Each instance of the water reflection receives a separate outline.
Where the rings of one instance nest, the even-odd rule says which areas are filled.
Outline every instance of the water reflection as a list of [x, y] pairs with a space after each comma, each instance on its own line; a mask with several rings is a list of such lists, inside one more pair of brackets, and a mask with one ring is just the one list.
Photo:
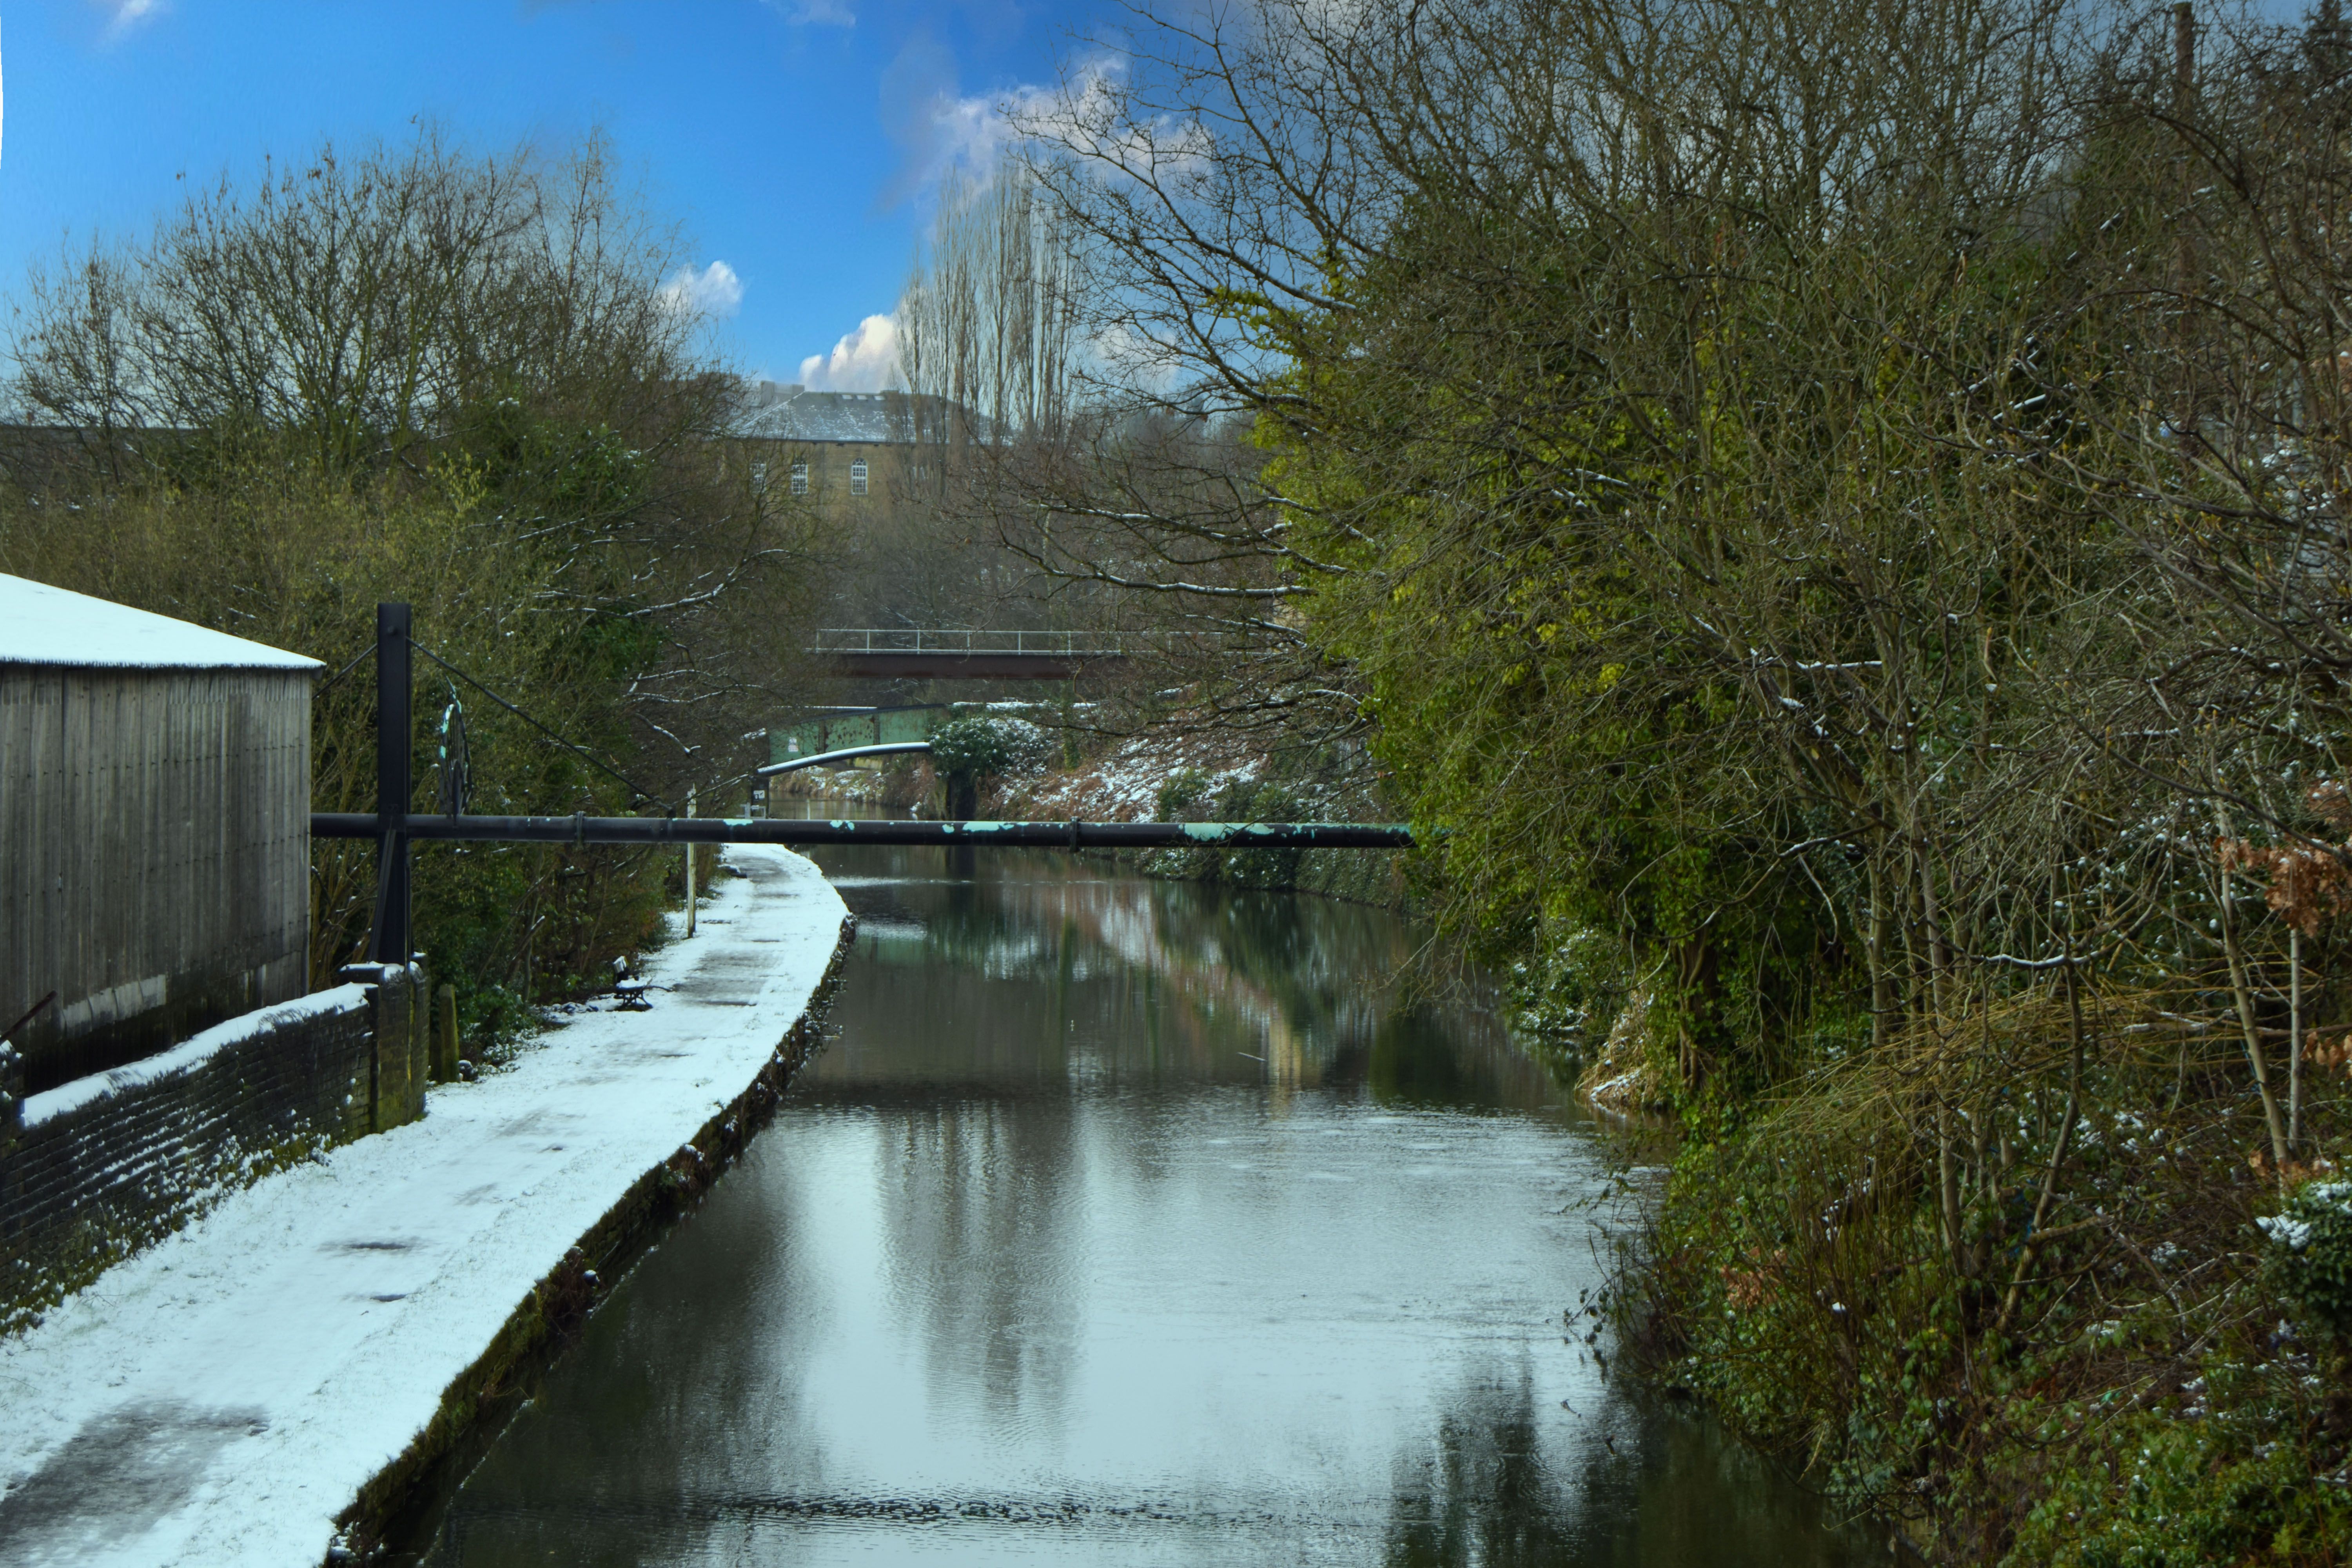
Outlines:
[[1842, 1563], [1866, 1556], [1823, 1531], [1802, 1498], [1695, 1427], [1620, 1400], [1560, 1328], [1560, 1310], [1599, 1278], [1586, 1198], [1603, 1175], [1548, 1080], [1476, 1007], [1414, 1005], [1388, 984], [1414, 933], [1381, 912], [1314, 900], [1139, 882], [1053, 856], [982, 856], [967, 879], [939, 850], [861, 848], [824, 857], [864, 926], [836, 1014], [844, 1033], [797, 1089], [793, 1105], [698, 1214], [637, 1269], [448, 1510], [434, 1560], [451, 1563], [1223, 1563], [1448, 1564]]
[[[1084, 1060], [1039, 1059], [1038, 1068], [1058, 1082], [1068, 1071], [1161, 1072], [1301, 1088], [1326, 1082], [1367, 1084], [1381, 1100], [1529, 1110], [1550, 1107], [1554, 1091], [1537, 1065], [1510, 1047], [1493, 1014], [1455, 1005], [1439, 1010], [1407, 1005], [1386, 982], [1412, 953], [1413, 933], [1383, 911], [1328, 900], [1255, 892], [1219, 894], [1186, 884], [1143, 882], [1042, 857], [983, 858], [972, 880], [925, 876], [927, 850], [857, 851], [889, 867], [836, 879], [857, 908], [874, 963], [921, 971], [923, 990], [898, 994], [900, 1006], [924, 1007], [941, 984], [975, 999], [990, 981], [1028, 981], [1043, 987], [1030, 1005], [1060, 1009], [1066, 1038], [1083, 1038]], [[1007, 1065], [994, 1056], [972, 1057], [972, 1039], [950, 1030], [929, 1050], [909, 1052], [898, 1037], [856, 1057], [853, 1077], [902, 1076], [929, 1084], [961, 1062], [992, 1079]], [[1089, 989], [1104, 1013], [1081, 1028], [1067, 1012], [1075, 988]], [[1035, 1029], [1001, 1033], [992, 1043], [1023, 1051], [1043, 1037]], [[835, 1057], [822, 1071], [836, 1077], [845, 1058]]]

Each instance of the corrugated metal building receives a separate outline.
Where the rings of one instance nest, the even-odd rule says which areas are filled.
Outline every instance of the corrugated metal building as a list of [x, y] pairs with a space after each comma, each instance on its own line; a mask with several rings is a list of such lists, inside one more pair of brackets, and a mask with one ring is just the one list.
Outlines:
[[310, 695], [319, 662], [180, 621], [0, 574], [0, 1029], [55, 993], [11, 1038], [25, 1058], [30, 1092], [157, 1051], [226, 1017], [302, 994], [307, 981]]

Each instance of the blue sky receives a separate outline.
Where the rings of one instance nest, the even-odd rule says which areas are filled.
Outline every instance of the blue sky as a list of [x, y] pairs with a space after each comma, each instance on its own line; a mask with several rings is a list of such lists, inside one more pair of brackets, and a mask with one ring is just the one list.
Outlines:
[[828, 356], [817, 382], [856, 388], [870, 381], [880, 357], [872, 335], [833, 360], [843, 339], [894, 303], [941, 168], [973, 153], [972, 133], [1007, 92], [1051, 79], [1090, 0], [0, 0], [0, 67], [5, 67], [5, 119], [0, 119], [0, 300], [16, 295], [29, 260], [56, 258], [66, 234], [142, 235], [177, 199], [180, 179], [251, 173], [266, 151], [298, 157], [326, 139], [401, 138], [420, 114], [486, 150], [530, 137], [558, 149], [601, 124], [656, 209], [682, 224], [698, 275], [718, 304], [740, 292], [718, 329], [719, 343], [746, 372], [797, 381], [808, 355]]

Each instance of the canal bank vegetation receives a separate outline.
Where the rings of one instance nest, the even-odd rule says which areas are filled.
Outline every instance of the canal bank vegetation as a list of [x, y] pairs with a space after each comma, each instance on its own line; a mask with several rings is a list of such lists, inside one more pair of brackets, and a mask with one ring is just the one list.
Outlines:
[[[691, 786], [706, 803], [747, 764], [740, 737], [765, 719], [769, 686], [796, 658], [799, 584], [816, 545], [807, 521], [719, 444], [731, 393], [676, 279], [677, 238], [634, 198], [599, 139], [565, 154], [474, 153], [429, 130], [405, 144], [335, 149], [196, 189], [144, 239], [98, 242], [36, 272], [15, 303], [13, 424], [0, 450], [0, 568], [309, 654], [326, 663], [314, 710], [314, 804], [322, 811], [374, 809], [374, 604], [407, 600], [425, 657], [415, 659], [417, 810], [441, 809], [446, 756], [469, 752], [472, 810], [494, 813], [683, 811]], [[436, 978], [456, 984], [468, 1054], [478, 1059], [530, 1026], [536, 1006], [609, 984], [611, 959], [656, 941], [682, 877], [676, 853], [483, 845], [420, 849], [415, 931]], [[373, 847], [323, 840], [313, 847], [313, 983], [357, 955], [373, 909]]]
[[2352, 1548], [2352, 1173], [2340, 1171], [2352, 1034], [2351, 643], [2352, 285], [2352, 33], [2332, 0], [2296, 25], [2035, 0], [1799, 0], [1790, 5], [1255, 0], [1149, 29], [1028, 115], [1029, 174], [1092, 255], [1086, 328], [1107, 350], [1060, 429], [1003, 452], [986, 479], [1001, 528], [1044, 569], [1111, 585], [1198, 651], [1198, 680], [1244, 721], [1367, 743], [1389, 800], [1426, 832], [1414, 877], [1428, 906], [1583, 1055], [1589, 1083], [1678, 1119], [1682, 1152], [1614, 1310], [1633, 1365], [1695, 1395], [1939, 1562], [2333, 1563]]
[[[1213, 705], [1138, 700], [1130, 695], [1084, 714], [1085, 731], [1066, 721], [1063, 756], [989, 775], [979, 801], [992, 816], [1045, 820], [1204, 822], [1376, 821], [1384, 808], [1360, 742], [1268, 747], [1279, 736], [1227, 728]], [[1246, 889], [1306, 891], [1395, 909], [1405, 907], [1407, 889], [1394, 857], [1331, 849], [1255, 849], [1196, 846], [1186, 847], [1109, 852], [1110, 859], [1144, 876]]]

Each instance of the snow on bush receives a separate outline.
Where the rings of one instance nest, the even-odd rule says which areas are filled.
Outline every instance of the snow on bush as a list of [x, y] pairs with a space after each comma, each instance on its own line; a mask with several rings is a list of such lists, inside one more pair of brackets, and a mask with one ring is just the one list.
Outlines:
[[2279, 1214], [2256, 1222], [2272, 1242], [2272, 1261], [2284, 1292], [2302, 1303], [2313, 1315], [2338, 1331], [2352, 1331], [2352, 1180], [2309, 1183], [2290, 1194]]
[[943, 777], [976, 780], [997, 777], [1043, 763], [1054, 752], [1054, 741], [1040, 726], [1022, 719], [992, 716], [960, 718], [940, 727], [930, 737], [931, 757], [935, 770]]

